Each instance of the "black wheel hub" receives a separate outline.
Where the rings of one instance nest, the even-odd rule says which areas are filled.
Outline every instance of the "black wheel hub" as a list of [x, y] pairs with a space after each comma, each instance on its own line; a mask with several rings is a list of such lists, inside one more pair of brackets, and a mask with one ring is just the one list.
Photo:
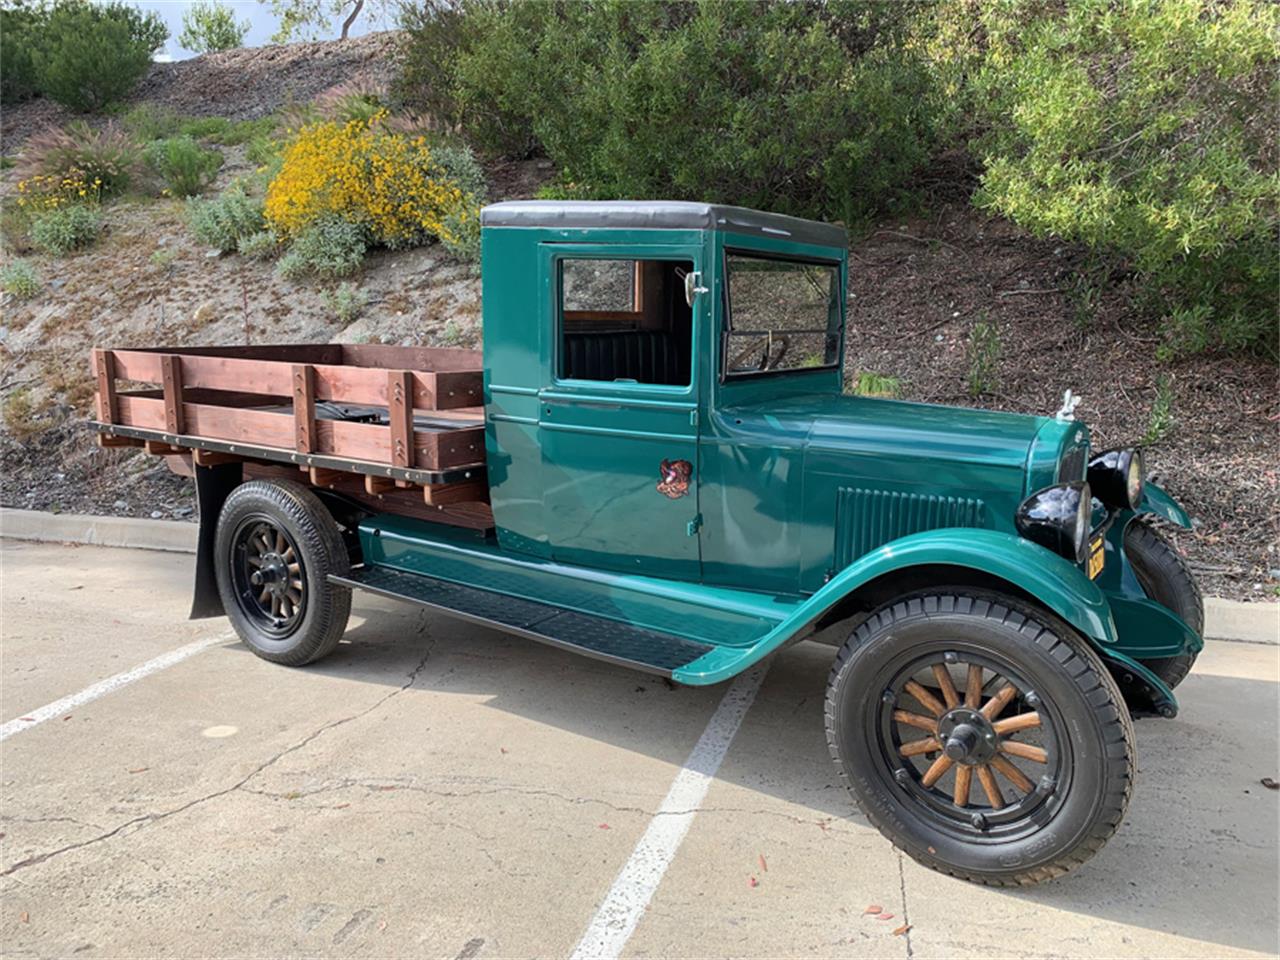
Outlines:
[[235, 532], [230, 560], [237, 604], [256, 629], [271, 639], [284, 639], [298, 629], [305, 613], [307, 598], [305, 569], [298, 548], [290, 534], [273, 520], [264, 516], [254, 516], [244, 520]]
[[972, 766], [982, 765], [989, 761], [998, 751], [998, 738], [991, 724], [979, 711], [964, 707], [957, 707], [944, 714], [938, 721], [938, 736], [943, 745], [943, 752], [955, 762]]

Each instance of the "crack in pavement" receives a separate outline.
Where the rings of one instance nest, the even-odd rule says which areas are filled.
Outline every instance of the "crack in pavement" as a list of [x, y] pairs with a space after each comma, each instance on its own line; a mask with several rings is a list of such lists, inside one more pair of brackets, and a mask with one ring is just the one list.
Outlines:
[[900, 895], [902, 907], [902, 918], [905, 929], [903, 933], [906, 947], [906, 955], [909, 960], [914, 957], [911, 936], [911, 927], [907, 902], [905, 878], [904, 855], [902, 851], [895, 848], [897, 856], [900, 881]]
[[185, 812], [195, 807], [238, 791], [264, 771], [285, 757], [305, 747], [317, 738], [329, 731], [369, 715], [400, 694], [411, 688], [431, 657], [435, 644], [434, 639], [425, 654], [414, 669], [409, 674], [406, 682], [377, 700], [369, 707], [355, 714], [325, 724], [296, 743], [274, 754], [233, 785], [194, 799], [170, 810], [135, 817], [100, 835], [29, 857], [13, 864], [0, 873], [0, 877], [7, 877], [27, 868], [41, 864], [61, 855], [109, 840], [132, 827], [155, 824]]

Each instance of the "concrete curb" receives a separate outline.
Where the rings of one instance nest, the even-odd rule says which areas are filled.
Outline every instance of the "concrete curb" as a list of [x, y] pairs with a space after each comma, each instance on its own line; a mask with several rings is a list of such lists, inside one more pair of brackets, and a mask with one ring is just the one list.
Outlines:
[[189, 553], [195, 553], [199, 526], [193, 523], [135, 518], [51, 513], [13, 508], [0, 508], [0, 538], [34, 541], [72, 543]]
[[[197, 524], [178, 521], [50, 513], [12, 508], [0, 508], [0, 538], [34, 541], [71, 543], [188, 553], [195, 553], [198, 533]], [[1208, 596], [1205, 600], [1206, 633], [1210, 638], [1276, 645], [1280, 645], [1280, 602], [1243, 602]]]

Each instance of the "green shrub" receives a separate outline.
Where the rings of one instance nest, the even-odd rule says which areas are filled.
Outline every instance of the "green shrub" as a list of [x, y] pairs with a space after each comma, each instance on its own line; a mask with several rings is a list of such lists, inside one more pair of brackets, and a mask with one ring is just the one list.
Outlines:
[[256, 134], [249, 140], [246, 150], [246, 159], [256, 166], [268, 166], [279, 161], [283, 145], [280, 141], [267, 134]]
[[237, 22], [233, 9], [213, 0], [196, 0], [183, 14], [181, 32], [177, 40], [183, 48], [198, 53], [225, 50], [243, 46], [244, 38], [251, 25], [250, 21]]
[[264, 230], [259, 232], [243, 236], [238, 241], [237, 250], [241, 255], [258, 260], [269, 260], [276, 256], [280, 249], [280, 240], [276, 235], [269, 231]]
[[1148, 425], [1142, 441], [1143, 445], [1152, 445], [1160, 443], [1170, 436], [1177, 424], [1173, 412], [1173, 395], [1171, 382], [1167, 376], [1159, 375], [1156, 381], [1156, 392], [1149, 415]]
[[279, 261], [278, 270], [287, 279], [297, 279], [310, 275], [326, 278], [336, 278], [351, 275], [360, 268], [367, 249], [367, 238], [363, 227], [335, 215], [326, 215], [319, 218], [294, 238], [289, 250]]
[[343, 324], [349, 324], [360, 316], [368, 302], [367, 294], [354, 284], [345, 282], [333, 290], [327, 291], [323, 294], [323, 299], [338, 321]]
[[215, 177], [223, 162], [221, 153], [215, 150], [204, 150], [189, 135], [151, 142], [145, 149], [144, 155], [148, 168], [163, 180], [169, 193], [174, 196], [189, 197], [200, 193]]
[[1112, 4], [1073, 0], [1064, 4], [1028, 5], [977, 4], [958, 12], [957, 36], [984, 38], [953, 64], [966, 77], [966, 108], [980, 122], [971, 146], [987, 163], [976, 201], [1034, 232], [1076, 240], [1137, 271], [1148, 294], [1138, 306], [1167, 319], [1170, 354], [1253, 343], [1274, 349], [1277, 336], [1276, 290], [1280, 288], [1280, 157], [1274, 136], [1280, 6], [1251, 0], [1220, 4], [1189, 0]]
[[50, 254], [60, 255], [88, 246], [97, 238], [102, 226], [101, 215], [87, 204], [70, 204], [35, 215], [30, 224], [30, 239], [36, 247]]
[[911, 4], [845, 2], [595, 3], [485, 3], [457, 5], [435, 0], [405, 10], [400, 97], [447, 124], [459, 124], [485, 154], [524, 155], [541, 146], [582, 197], [663, 197], [729, 202], [850, 222], [907, 202], [916, 176], [947, 132], [935, 124], [934, 89], [919, 49], [905, 42], [915, 9]]
[[251, 196], [242, 184], [234, 183], [215, 198], [188, 198], [186, 210], [188, 225], [196, 239], [225, 253], [237, 250], [241, 239], [265, 230], [261, 199]]
[[47, 12], [41, 4], [15, 0], [0, 6], [0, 61], [3, 65], [0, 75], [0, 102], [10, 104], [31, 98], [39, 93], [39, 83], [34, 51], [47, 18]]
[[973, 325], [967, 347], [968, 375], [968, 390], [971, 396], [977, 397], [992, 392], [999, 385], [999, 360], [1001, 352], [1001, 340], [998, 327], [992, 322], [980, 321]]
[[153, 52], [161, 48], [169, 34], [160, 16], [120, 2], [91, 3], [86, 0], [60, 0], [50, 10], [31, 49], [41, 92], [71, 109], [82, 112], [95, 111], [126, 96], [149, 69]]
[[448, 214], [442, 220], [441, 244], [450, 255], [459, 260], [475, 263], [479, 262], [481, 232], [478, 212], [487, 200], [488, 188], [484, 170], [470, 149], [461, 145], [441, 145], [432, 148], [432, 158], [463, 192], [466, 198], [466, 206], [464, 210]]
[[120, 122], [138, 141], [145, 142], [170, 137], [179, 134], [182, 119], [178, 113], [169, 107], [147, 103], [141, 103], [130, 108], [121, 115]]
[[853, 391], [856, 395], [883, 398], [898, 398], [901, 393], [901, 383], [898, 377], [867, 371], [861, 371], [857, 375]]
[[92, 186], [97, 198], [121, 194], [127, 189], [136, 171], [139, 150], [132, 138], [112, 120], [97, 129], [80, 120], [70, 122], [64, 129], [50, 128], [32, 135], [23, 146], [16, 172], [20, 181], [39, 177], [76, 180]]
[[40, 291], [42, 284], [38, 272], [34, 266], [26, 260], [14, 259], [0, 269], [0, 289], [18, 299], [28, 299], [36, 295]]
[[229, 122], [222, 130], [204, 135], [205, 139], [227, 146], [233, 146], [248, 143], [259, 137], [269, 137], [277, 129], [278, 121], [273, 115], [255, 119]]
[[232, 126], [232, 121], [226, 117], [216, 116], [194, 117], [185, 119], [180, 122], [178, 129], [180, 135], [200, 140], [217, 140], [227, 132]]

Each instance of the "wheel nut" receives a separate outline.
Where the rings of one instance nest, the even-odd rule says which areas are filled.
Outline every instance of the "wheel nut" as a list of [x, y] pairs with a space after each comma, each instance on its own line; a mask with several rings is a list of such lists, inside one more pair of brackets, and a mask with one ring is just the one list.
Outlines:
[[882, 702], [886, 704], [893, 704], [896, 700], [896, 694], [891, 690], [885, 690], [882, 696]]
[[261, 573], [255, 571], [250, 577], [251, 583], [256, 586], [261, 585], [263, 580]]
[[896, 782], [902, 785], [906, 785], [910, 780], [910, 776], [908, 772], [905, 768], [900, 768], [894, 772], [894, 778]]
[[946, 652], [944, 655], [944, 661], [949, 664], [953, 664], [958, 662], [958, 655], [954, 652]]
[[974, 813], [970, 818], [970, 823], [975, 829], [982, 830], [986, 830], [987, 826], [987, 819], [982, 813]]
[[1024, 698], [1026, 704], [1034, 709], [1039, 707], [1041, 703], [1039, 696], [1033, 690], [1032, 692], [1028, 692]]

